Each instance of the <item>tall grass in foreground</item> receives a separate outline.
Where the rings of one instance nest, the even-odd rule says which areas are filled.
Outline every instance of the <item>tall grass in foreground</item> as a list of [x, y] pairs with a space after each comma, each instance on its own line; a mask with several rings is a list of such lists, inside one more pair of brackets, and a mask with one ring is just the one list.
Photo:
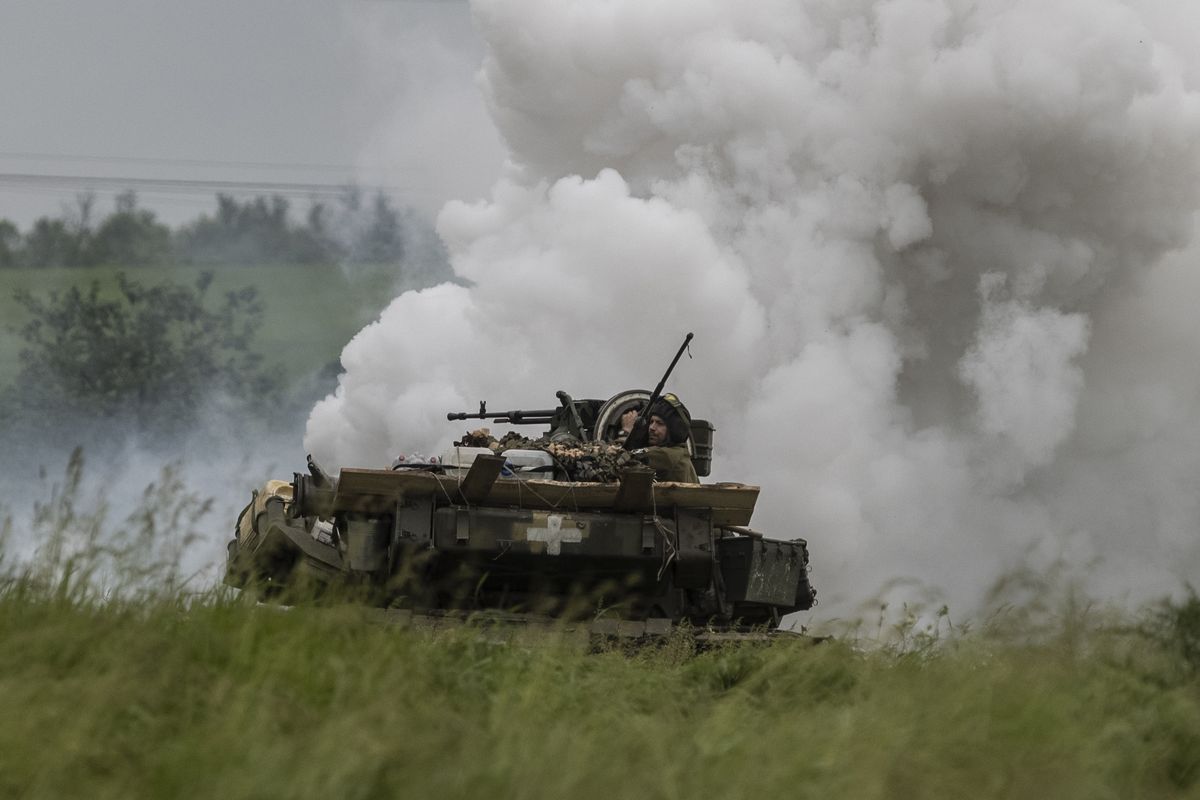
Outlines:
[[[502, 643], [474, 628], [427, 633], [386, 627], [362, 609], [347, 607], [269, 609], [222, 591], [190, 592], [161, 558], [158, 572], [109, 565], [80, 581], [88, 550], [64, 546], [27, 566], [9, 564], [0, 583], [0, 797], [695, 798], [739, 797], [904, 798], [1163, 798], [1200, 796], [1200, 599], [1161, 605], [1137, 615], [1096, 616], [1072, 606], [1028, 637], [1001, 617], [967, 632], [892, 637], [886, 645], [868, 639], [730, 647], [697, 653], [682, 635], [653, 650], [590, 652], [571, 636], [550, 634]], [[146, 501], [178, 508], [181, 495], [163, 490]], [[68, 528], [87, 529], [86, 517], [75, 512]]]

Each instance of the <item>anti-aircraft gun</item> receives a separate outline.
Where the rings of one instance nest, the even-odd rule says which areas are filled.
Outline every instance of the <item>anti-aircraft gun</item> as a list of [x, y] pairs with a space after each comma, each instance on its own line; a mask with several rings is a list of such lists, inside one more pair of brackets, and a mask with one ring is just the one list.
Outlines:
[[[661, 483], [615, 442], [624, 412], [646, 408], [654, 392], [630, 389], [605, 400], [577, 400], [560, 391], [558, 408], [495, 412], [449, 413], [449, 421], [478, 419], [500, 424], [549, 426], [544, 435], [508, 448], [495, 439], [454, 446], [440, 458], [398, 461], [391, 469], [343, 468], [335, 479], [309, 458], [307, 473], [294, 473], [292, 481], [270, 481], [241, 512], [229, 549], [225, 582], [283, 603], [342, 591], [429, 623], [487, 614], [515, 620], [569, 619], [598, 635], [655, 636], [688, 622], [701, 637], [743, 636], [753, 626], [776, 626], [783, 615], [814, 606], [806, 541], [770, 538], [748, 527], [760, 489], [743, 483]], [[610, 481], [574, 480], [561, 454], [564, 447], [587, 458], [617, 455], [619, 467]], [[714, 429], [708, 421], [693, 419], [688, 444], [698, 476], [710, 474]]]

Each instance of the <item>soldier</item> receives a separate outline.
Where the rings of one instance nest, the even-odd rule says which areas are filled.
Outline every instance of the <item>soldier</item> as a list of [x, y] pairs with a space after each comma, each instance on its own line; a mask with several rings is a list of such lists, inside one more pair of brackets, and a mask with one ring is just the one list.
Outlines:
[[633, 452], [654, 469], [657, 480], [689, 483], [700, 483], [688, 451], [687, 442], [690, 436], [691, 419], [687, 410], [675, 395], [669, 393], [661, 396], [649, 409], [648, 441], [650, 446]]

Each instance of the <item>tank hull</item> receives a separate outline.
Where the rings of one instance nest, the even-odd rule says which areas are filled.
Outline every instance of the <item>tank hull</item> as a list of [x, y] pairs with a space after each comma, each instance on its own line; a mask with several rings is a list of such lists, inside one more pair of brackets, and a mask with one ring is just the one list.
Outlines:
[[239, 519], [235, 539], [230, 541], [226, 583], [284, 602], [347, 592], [365, 602], [431, 619], [483, 612], [576, 621], [660, 633], [682, 623], [713, 632], [743, 631], [748, 626], [776, 625], [782, 615], [814, 606], [806, 541], [769, 538], [748, 529], [759, 488], [743, 484], [657, 484], [646, 470], [629, 469], [618, 483], [580, 483], [500, 477], [502, 459], [482, 457], [462, 476], [419, 470], [344, 469], [337, 479], [296, 474], [292, 483], [272, 481], [256, 494]]

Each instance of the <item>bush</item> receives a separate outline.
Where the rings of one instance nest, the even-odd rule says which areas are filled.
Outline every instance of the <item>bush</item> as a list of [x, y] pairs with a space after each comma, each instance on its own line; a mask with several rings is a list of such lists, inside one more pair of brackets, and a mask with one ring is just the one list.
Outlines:
[[1142, 627], [1143, 633], [1156, 642], [1166, 651], [1173, 655], [1181, 672], [1190, 677], [1200, 676], [1200, 597], [1189, 585], [1187, 598], [1179, 601], [1164, 600], [1152, 609]]
[[7, 411], [27, 423], [58, 430], [76, 420], [86, 422], [124, 420], [145, 433], [176, 433], [192, 425], [205, 401], [218, 396], [246, 408], [252, 403], [276, 404], [280, 389], [280, 374], [264, 368], [262, 356], [250, 348], [261, 322], [262, 302], [253, 286], [226, 293], [222, 302], [213, 304], [208, 297], [213, 274], [206, 272], [192, 286], [164, 283], [149, 287], [117, 273], [118, 295], [114, 300], [104, 296], [97, 280], [86, 291], [76, 287], [43, 298], [21, 290], [15, 296], [30, 318], [18, 333], [24, 341], [19, 376], [7, 399]]

